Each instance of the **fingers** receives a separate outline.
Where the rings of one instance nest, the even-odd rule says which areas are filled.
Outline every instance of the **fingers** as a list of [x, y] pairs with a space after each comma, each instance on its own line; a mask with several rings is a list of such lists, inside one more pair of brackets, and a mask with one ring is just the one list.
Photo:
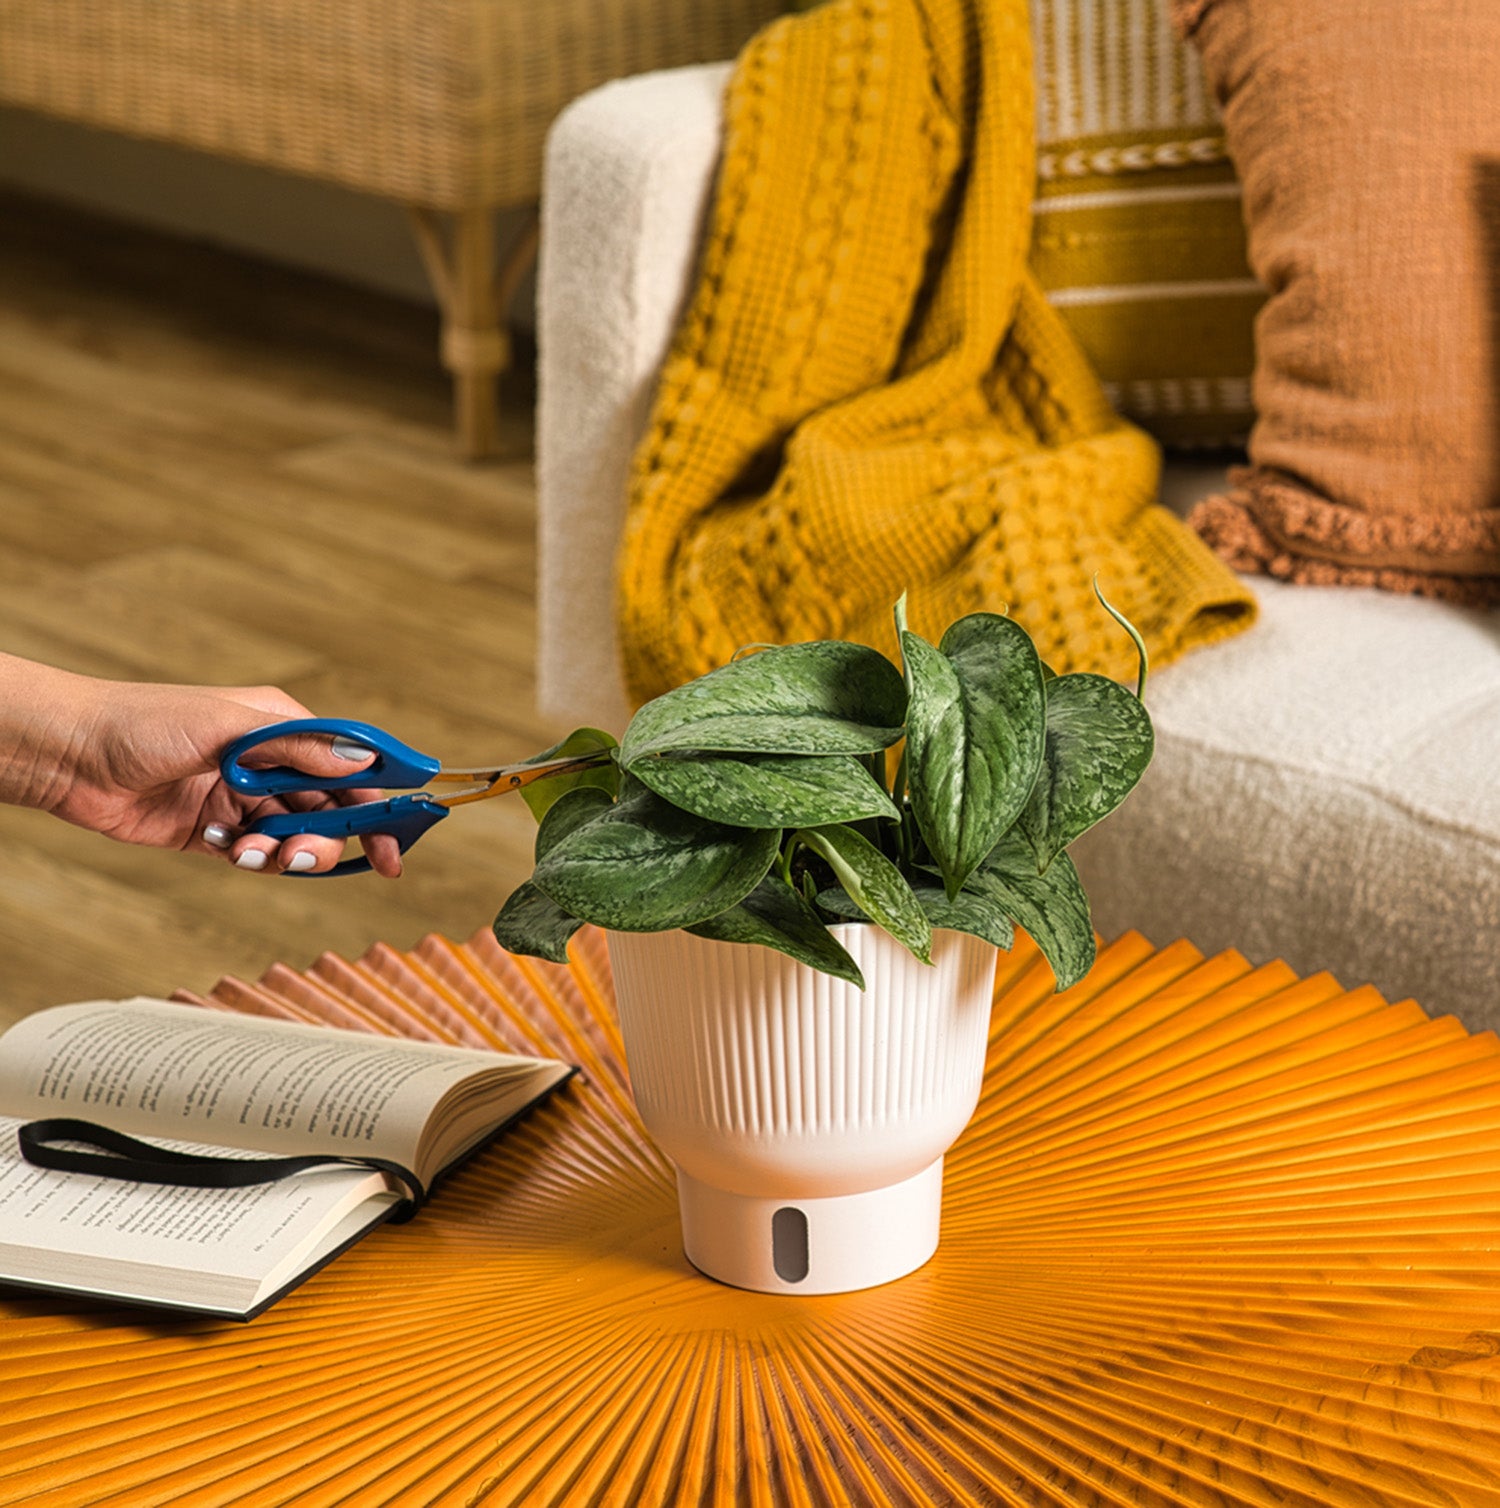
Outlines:
[[236, 836], [235, 830], [220, 822], [210, 822], [203, 829], [200, 835], [202, 842], [210, 849], [221, 852], [230, 848]]
[[[295, 833], [281, 840], [250, 830], [259, 819], [292, 811], [311, 812], [377, 801], [382, 793], [367, 789], [353, 789], [334, 793], [292, 792], [281, 798], [267, 798], [236, 814], [235, 820], [221, 818], [206, 822], [199, 835], [203, 849], [220, 855], [246, 871], [277, 874], [294, 873], [328, 873], [345, 858], [346, 840], [341, 836], [321, 836], [315, 833]], [[374, 872], [388, 878], [399, 878], [403, 867], [400, 846], [394, 837], [383, 832], [361, 836], [361, 844]]]
[[344, 855], [344, 845], [341, 841], [301, 834], [279, 843], [252, 833], [231, 847], [229, 855], [237, 867], [249, 871], [275, 874], [294, 873], [328, 873], [341, 861]]
[[[270, 840], [252, 835], [234, 849], [238, 867], [274, 873], [328, 873], [346, 856], [342, 841], [301, 835], [286, 839], [279, 846]], [[361, 845], [373, 872], [389, 879], [399, 878], [403, 868], [401, 851], [397, 840], [389, 834], [373, 834], [360, 839]]]
[[375, 758], [374, 752], [349, 740], [325, 735], [302, 734], [275, 739], [255, 748], [244, 757], [243, 763], [249, 768], [262, 769], [285, 766], [318, 777], [341, 777], [356, 773], [370, 765]]
[[375, 873], [389, 879], [400, 878], [403, 868], [403, 860], [399, 842], [390, 834], [375, 834], [363, 840], [365, 852]]
[[279, 842], [263, 835], [243, 832], [220, 823], [210, 823], [202, 830], [201, 839], [206, 849], [220, 855], [237, 867], [248, 872], [282, 873], [325, 873], [332, 870], [344, 856], [343, 840], [306, 834], [295, 835]]

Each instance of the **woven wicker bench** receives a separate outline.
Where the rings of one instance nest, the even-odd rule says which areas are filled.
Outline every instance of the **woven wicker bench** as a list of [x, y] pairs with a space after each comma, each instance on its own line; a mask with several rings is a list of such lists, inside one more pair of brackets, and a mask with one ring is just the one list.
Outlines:
[[69, 120], [319, 178], [406, 205], [443, 314], [442, 359], [455, 378], [456, 427], [466, 453], [483, 455], [494, 440], [496, 377], [511, 361], [504, 312], [537, 247], [535, 214], [496, 266], [495, 210], [537, 203], [545, 132], [559, 109], [573, 97], [612, 77], [730, 56], [755, 29], [784, 8], [783, 0], [317, 0], [0, 0], [0, 102]]

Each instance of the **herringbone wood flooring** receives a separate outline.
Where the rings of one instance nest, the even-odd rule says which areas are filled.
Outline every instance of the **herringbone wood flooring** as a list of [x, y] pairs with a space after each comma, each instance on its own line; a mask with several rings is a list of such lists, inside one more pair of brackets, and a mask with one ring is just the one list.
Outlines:
[[[456, 765], [529, 755], [559, 733], [535, 714], [533, 698], [533, 488], [530, 387], [509, 385], [502, 456], [479, 466], [460, 461], [451, 438], [448, 382], [436, 363], [436, 314], [412, 305], [13, 196], [0, 196], [0, 648], [82, 672], [138, 680], [278, 684], [318, 712], [364, 717]], [[223, 973], [253, 978], [278, 959], [301, 969], [326, 950], [355, 957], [377, 939], [408, 947], [430, 930], [460, 938], [485, 925], [529, 863], [532, 819], [515, 797], [465, 807], [411, 850], [403, 879], [290, 880], [245, 874], [206, 859], [126, 847], [30, 811], [0, 808], [0, 1025], [47, 1003], [212, 985]]]

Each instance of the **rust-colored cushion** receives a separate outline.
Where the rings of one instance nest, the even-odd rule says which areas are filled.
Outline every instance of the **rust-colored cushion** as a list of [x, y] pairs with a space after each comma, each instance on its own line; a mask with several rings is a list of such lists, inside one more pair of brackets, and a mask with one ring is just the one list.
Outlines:
[[1270, 293], [1258, 320], [1251, 466], [1235, 474], [1231, 494], [1201, 503], [1191, 521], [1230, 563], [1300, 581], [1370, 584], [1476, 602], [1500, 601], [1500, 15], [1496, 0], [1363, 0], [1357, 5], [1310, 4], [1307, 0], [1176, 0], [1176, 19], [1201, 50], [1242, 183], [1251, 265]]

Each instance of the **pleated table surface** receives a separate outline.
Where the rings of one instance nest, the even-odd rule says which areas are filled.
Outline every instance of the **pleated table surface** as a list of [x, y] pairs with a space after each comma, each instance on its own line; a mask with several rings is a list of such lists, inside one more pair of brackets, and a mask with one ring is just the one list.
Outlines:
[[583, 932], [570, 969], [507, 956], [488, 935], [272, 970], [257, 984], [221, 981], [204, 1005], [565, 1058], [584, 1073], [449, 1179], [414, 1223], [378, 1230], [247, 1326], [32, 1296], [0, 1299], [0, 1503], [64, 1505], [605, 1504], [1303, 1504], [1500, 1505], [1500, 1051], [1495, 1038], [1332, 980], [1127, 936], [1104, 949], [1090, 977], [1062, 996], [1027, 940], [1000, 958], [985, 1084], [977, 1114], [947, 1159], [942, 1245], [927, 1267], [886, 1287], [817, 1299], [740, 1293], [696, 1274], [680, 1253], [673, 1172], [642, 1131], [630, 1101], [602, 936]]

